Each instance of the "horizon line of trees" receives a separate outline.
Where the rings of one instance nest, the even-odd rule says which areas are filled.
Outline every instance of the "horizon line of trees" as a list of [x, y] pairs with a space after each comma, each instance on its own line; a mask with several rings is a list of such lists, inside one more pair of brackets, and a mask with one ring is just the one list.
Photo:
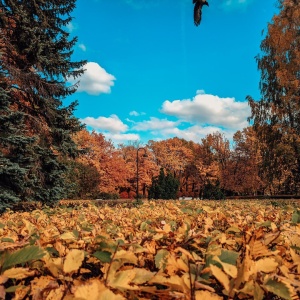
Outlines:
[[[285, 183], [286, 177], [282, 176], [281, 181], [269, 181], [260, 174], [263, 162], [258, 140], [252, 125], [234, 134], [232, 146], [226, 137], [220, 132], [209, 134], [198, 143], [175, 137], [160, 141], [150, 140], [144, 147], [147, 157], [138, 152], [140, 145], [136, 142], [127, 145], [121, 144], [117, 147], [101, 133], [91, 132], [85, 129], [77, 133], [74, 137], [75, 142], [83, 153], [75, 160], [68, 161], [70, 167], [66, 179], [69, 185], [67, 198], [74, 199], [119, 198], [137, 198], [136, 188], [137, 174], [137, 169], [136, 159], [139, 154], [139, 196], [145, 198], [166, 199], [161, 189], [168, 190], [172, 185], [177, 187], [176, 197], [209, 198], [223, 198], [227, 196], [244, 196], [288, 194], [296, 193]], [[164, 176], [170, 179], [169, 184], [161, 183], [165, 181]], [[173, 180], [177, 181], [178, 185], [174, 184]], [[169, 197], [174, 198], [175, 194]]]
[[[63, 198], [125, 197], [134, 198], [136, 193], [136, 158], [138, 145], [121, 145], [117, 149], [103, 135], [86, 131], [74, 114], [77, 102], [64, 106], [64, 99], [76, 92], [78, 85], [68, 86], [67, 78], [78, 78], [84, 71], [85, 61], [72, 61], [73, 49], [77, 41], [76, 37], [72, 38], [65, 27], [72, 19], [71, 14], [76, 5], [76, 0], [55, 1], [33, 0], [24, 1], [12, 0], [0, 0], [0, 212], [21, 201], [38, 201], [50, 205]], [[179, 183], [177, 196], [208, 197], [207, 195], [219, 195], [298, 194], [300, 187], [300, 2], [296, 0], [277, 0], [280, 12], [273, 17], [261, 42], [261, 52], [256, 58], [261, 77], [260, 84], [261, 100], [246, 97], [251, 108], [250, 126], [233, 134], [234, 145], [230, 149], [228, 140], [220, 133], [210, 134], [197, 143], [176, 138], [158, 142], [150, 140], [145, 147], [148, 152], [148, 159], [140, 158], [139, 179], [140, 184], [138, 194], [148, 196], [149, 188], [166, 181], [155, 180], [167, 176], [171, 186], [171, 176]]]

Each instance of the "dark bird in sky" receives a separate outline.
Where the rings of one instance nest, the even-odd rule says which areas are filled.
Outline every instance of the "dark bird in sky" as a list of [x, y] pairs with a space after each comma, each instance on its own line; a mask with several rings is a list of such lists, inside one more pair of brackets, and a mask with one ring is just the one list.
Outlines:
[[202, 15], [202, 9], [203, 5], [205, 5], [209, 6], [208, 2], [205, 0], [193, 0], [194, 6], [194, 22], [197, 27], [200, 24]]

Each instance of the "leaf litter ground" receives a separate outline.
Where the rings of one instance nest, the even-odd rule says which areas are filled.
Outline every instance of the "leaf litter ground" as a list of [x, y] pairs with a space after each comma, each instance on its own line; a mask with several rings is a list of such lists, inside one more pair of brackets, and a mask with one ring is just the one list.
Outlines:
[[68, 207], [45, 208], [28, 212], [7, 212], [0, 217], [0, 299], [94, 300], [99, 299], [117, 300], [122, 299], [205, 299], [209, 300], [226, 299], [300, 299], [300, 213], [297, 209], [299, 202], [287, 201], [147, 201], [136, 207], [129, 206], [125, 203], [112, 207], [107, 206], [99, 207], [92, 204]]

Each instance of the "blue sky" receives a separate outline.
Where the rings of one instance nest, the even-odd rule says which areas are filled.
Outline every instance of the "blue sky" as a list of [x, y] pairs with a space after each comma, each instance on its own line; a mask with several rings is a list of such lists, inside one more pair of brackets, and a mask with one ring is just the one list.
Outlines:
[[223, 132], [229, 139], [236, 131], [245, 128], [250, 111], [245, 98], [248, 94], [259, 100], [259, 77], [255, 57], [260, 51], [259, 46], [262, 39], [262, 30], [266, 28], [276, 10], [275, 0], [208, 0], [210, 7], [203, 7], [202, 22], [198, 28], [193, 23], [193, 7], [192, 0], [77, 0], [77, 6], [72, 15], [74, 19], [68, 26], [68, 30], [79, 39], [74, 51], [73, 60], [87, 59], [86, 73], [81, 77], [78, 91], [65, 102], [77, 99], [80, 103], [75, 113], [88, 128], [102, 133], [116, 144], [137, 140], [144, 144], [151, 140], [161, 140], [176, 136], [197, 142], [210, 133], [217, 131]]

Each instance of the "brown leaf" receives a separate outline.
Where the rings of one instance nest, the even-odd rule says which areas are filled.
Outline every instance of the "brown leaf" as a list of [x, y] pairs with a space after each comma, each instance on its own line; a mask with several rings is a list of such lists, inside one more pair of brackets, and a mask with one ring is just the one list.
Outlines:
[[0, 285], [0, 298], [1, 300], [5, 300], [6, 295], [5, 288], [3, 285]]

